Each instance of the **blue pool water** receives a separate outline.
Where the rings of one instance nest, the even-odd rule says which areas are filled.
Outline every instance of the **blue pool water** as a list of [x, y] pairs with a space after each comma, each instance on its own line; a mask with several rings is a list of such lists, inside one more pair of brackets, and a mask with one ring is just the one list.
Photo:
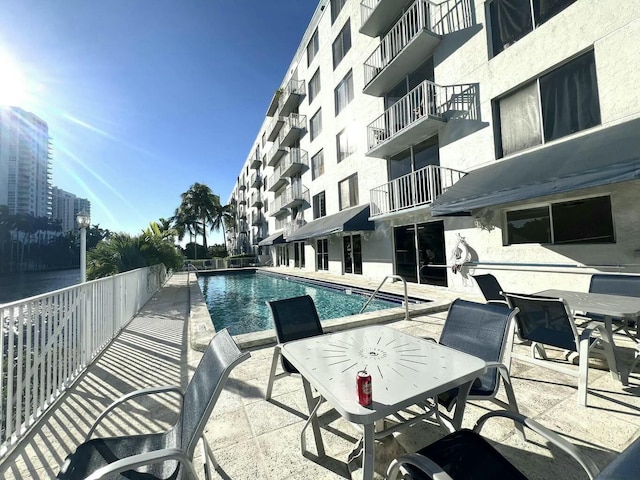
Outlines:
[[[277, 276], [255, 273], [242, 273], [225, 275], [199, 276], [198, 280], [215, 327], [217, 331], [227, 327], [232, 335], [261, 331], [274, 328], [266, 301], [286, 298], [303, 295], [310, 295], [314, 300], [320, 319], [324, 320], [358, 314], [364, 305], [368, 297], [356, 294], [348, 294], [343, 291], [323, 287]], [[366, 312], [401, 306], [397, 303], [375, 299], [367, 307]]]

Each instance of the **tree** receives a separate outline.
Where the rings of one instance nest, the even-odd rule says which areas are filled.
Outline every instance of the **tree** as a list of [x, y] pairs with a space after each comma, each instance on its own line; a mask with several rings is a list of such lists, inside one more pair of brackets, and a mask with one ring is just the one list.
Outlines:
[[185, 192], [181, 196], [181, 204], [178, 210], [182, 212], [185, 216], [195, 221], [199, 226], [194, 229], [197, 237], [198, 229], [203, 236], [203, 246], [207, 249], [207, 238], [206, 236], [207, 226], [214, 224], [214, 216], [220, 204], [219, 197], [213, 193], [207, 185], [201, 184], [196, 182]]

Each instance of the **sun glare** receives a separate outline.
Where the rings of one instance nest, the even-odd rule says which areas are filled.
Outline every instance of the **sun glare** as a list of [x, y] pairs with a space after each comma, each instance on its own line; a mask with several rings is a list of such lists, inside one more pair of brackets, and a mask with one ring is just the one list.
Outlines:
[[27, 99], [27, 91], [25, 78], [20, 70], [13, 60], [4, 52], [0, 50], [0, 105], [20, 106], [24, 104]]

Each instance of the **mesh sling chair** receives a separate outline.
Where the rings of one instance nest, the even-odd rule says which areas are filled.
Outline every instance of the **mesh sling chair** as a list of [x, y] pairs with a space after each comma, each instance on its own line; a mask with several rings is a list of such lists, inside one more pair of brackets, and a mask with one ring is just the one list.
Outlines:
[[480, 275], [473, 275], [474, 278], [487, 302], [490, 303], [492, 302], [506, 304], [505, 298], [502, 294], [503, 290], [495, 276], [491, 274], [484, 274]]
[[[640, 297], [640, 276], [626, 275], [593, 274], [590, 280], [589, 292], [607, 294], [637, 297]], [[633, 320], [613, 317], [612, 322], [615, 327], [614, 333], [621, 330], [628, 336], [637, 341], [639, 333], [638, 329], [637, 320]], [[588, 312], [583, 315], [591, 321], [601, 322], [605, 319], [601, 315]], [[629, 328], [635, 328], [636, 332], [634, 336], [629, 330]]]
[[[295, 297], [267, 302], [271, 312], [275, 328], [278, 344], [274, 349], [269, 379], [265, 397], [267, 401], [271, 398], [274, 381], [285, 376], [299, 373], [297, 369], [281, 355], [280, 344], [290, 341], [297, 340], [323, 334], [323, 330], [320, 321], [313, 299], [308, 295]], [[278, 359], [280, 359], [283, 372], [276, 375]]]
[[[115, 401], [100, 415], [88, 433], [85, 441], [66, 459], [57, 478], [63, 480], [86, 478], [127, 479], [150, 479], [154, 478], [171, 479], [197, 478], [193, 463], [194, 452], [198, 441], [202, 438], [205, 475], [210, 478], [210, 463], [216, 467], [212, 452], [203, 435], [204, 428], [231, 371], [236, 365], [250, 357], [248, 352], [242, 354], [226, 329], [217, 333], [209, 344], [188, 385], [184, 392], [177, 386], [152, 387], [132, 392]], [[127, 401], [142, 396], [167, 392], [177, 392], [182, 398], [181, 410], [176, 424], [167, 432], [128, 436], [90, 439], [98, 424], [116, 407]]]
[[481, 416], [472, 430], [464, 429], [456, 431], [423, 448], [416, 453], [404, 455], [392, 461], [387, 470], [387, 480], [396, 480], [401, 473], [403, 480], [421, 480], [425, 479], [444, 480], [527, 480], [526, 476], [503, 456], [486, 440], [479, 434], [486, 420], [494, 417], [507, 417], [537, 433], [568, 454], [580, 464], [590, 479], [619, 478], [632, 478], [630, 477], [600, 477], [598, 468], [590, 458], [584, 456], [577, 448], [562, 437], [533, 420], [516, 413], [504, 411], [494, 411]]
[[[613, 342], [603, 325], [595, 325], [594, 329], [588, 328], [579, 333], [569, 307], [563, 299], [511, 293], [504, 294], [510, 306], [519, 309], [516, 319], [516, 326], [521, 339], [531, 341], [531, 356], [524, 356], [512, 352], [511, 357], [526, 362], [578, 377], [578, 403], [586, 406], [588, 376], [588, 366], [589, 354], [595, 346], [603, 346], [609, 366], [614, 364]], [[552, 361], [543, 361], [536, 358], [536, 351], [543, 360], [548, 360], [544, 346], [550, 346], [558, 348], [570, 353], [573, 352], [579, 355], [578, 373]], [[591, 337], [595, 329], [601, 337]]]
[[[451, 303], [439, 341], [439, 344], [479, 357], [487, 362], [488, 370], [484, 375], [475, 380], [470, 389], [467, 400], [489, 400], [513, 412], [518, 413], [518, 408], [508, 369], [512, 337], [512, 321], [518, 310], [510, 308], [503, 304], [484, 304], [458, 299]], [[450, 413], [456, 405], [458, 387], [438, 396], [436, 401]], [[448, 416], [436, 409], [438, 420], [443, 423], [443, 418], [447, 421], [449, 430], [462, 419]], [[507, 403], [497, 398], [501, 379], [507, 398]], [[517, 422], [518, 434], [523, 435], [523, 429]]]

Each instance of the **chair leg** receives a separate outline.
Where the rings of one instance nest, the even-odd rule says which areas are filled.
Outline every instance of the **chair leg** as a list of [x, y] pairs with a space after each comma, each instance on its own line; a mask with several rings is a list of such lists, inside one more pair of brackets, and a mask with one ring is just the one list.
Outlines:
[[[504, 387], [508, 402], [508, 406], [509, 410], [519, 415], [519, 410], [509, 374], [506, 368], [499, 368], [499, 373], [502, 378]], [[519, 438], [524, 442], [526, 441], [523, 425], [518, 422], [514, 422], [515, 427]]]
[[579, 371], [578, 380], [578, 395], [577, 400], [579, 405], [587, 406], [587, 393], [589, 366], [589, 339], [590, 335], [581, 337], [579, 344], [579, 363], [578, 367]]
[[273, 386], [276, 376], [276, 371], [281, 349], [279, 345], [275, 345], [274, 349], [271, 368], [269, 378], [267, 389], [265, 396], [265, 400], [270, 400], [272, 394]]
[[318, 457], [324, 457], [325, 453], [324, 446], [318, 420], [317, 412], [320, 406], [324, 402], [324, 398], [321, 396], [314, 398], [311, 390], [311, 386], [307, 380], [303, 378], [303, 385], [308, 408], [309, 412], [309, 416], [303, 427], [301, 434], [301, 448], [303, 456], [307, 450], [305, 432], [309, 425], [312, 426]]
[[204, 436], [203, 435], [201, 439], [202, 445], [202, 450], [204, 469], [205, 477], [207, 480], [211, 479], [211, 468], [216, 469], [218, 468], [218, 464], [210, 447]]
[[536, 359], [535, 353], [537, 352], [541, 359], [546, 360], [548, 359], [545, 348], [542, 344], [535, 342], [534, 341], [531, 345], [531, 354], [532, 358]]

